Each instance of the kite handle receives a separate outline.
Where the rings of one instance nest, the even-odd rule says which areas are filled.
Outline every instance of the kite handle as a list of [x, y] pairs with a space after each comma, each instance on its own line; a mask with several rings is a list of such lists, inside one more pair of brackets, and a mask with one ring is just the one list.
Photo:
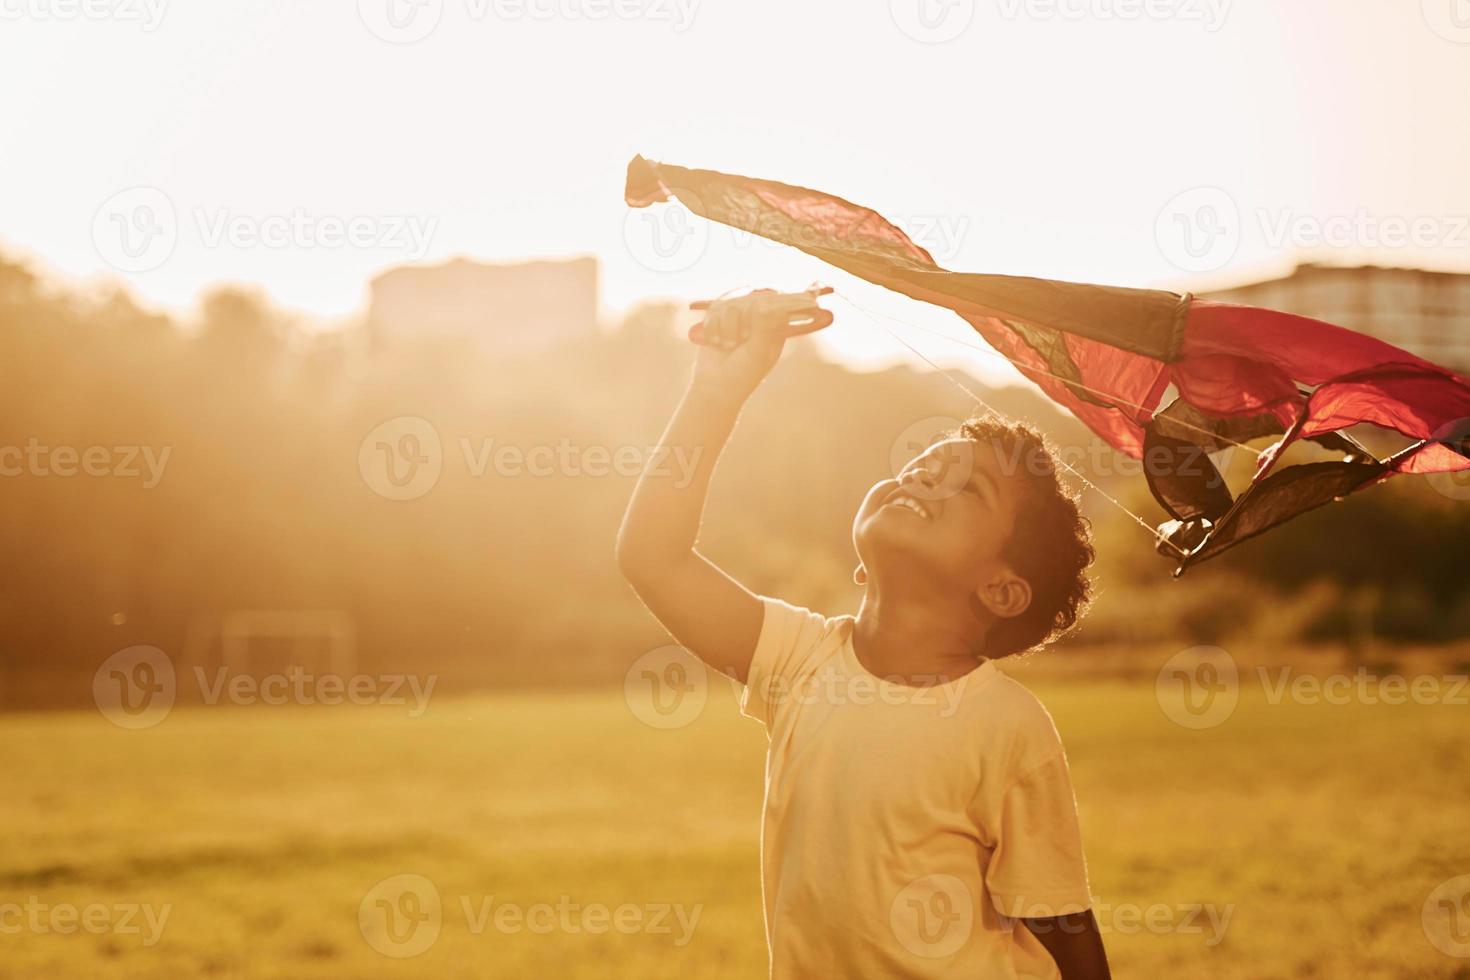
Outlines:
[[753, 319], [770, 317], [781, 320], [783, 325], [777, 330], [783, 340], [815, 332], [831, 324], [832, 316], [817, 303], [819, 298], [833, 293], [833, 288], [815, 284], [807, 290], [797, 293], [781, 293], [770, 290], [761, 290], [735, 297], [692, 302], [689, 309], [704, 312], [707, 317], [689, 329], [688, 338], [696, 344], [707, 345], [704, 328], [707, 321], [714, 317], [728, 318], [738, 325], [737, 340], [742, 342], [748, 334], [748, 325]]

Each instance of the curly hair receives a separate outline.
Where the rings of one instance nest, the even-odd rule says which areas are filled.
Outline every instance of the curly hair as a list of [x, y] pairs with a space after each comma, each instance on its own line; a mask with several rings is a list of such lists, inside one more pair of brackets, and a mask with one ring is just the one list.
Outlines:
[[1015, 477], [1024, 481], [1016, 520], [1001, 555], [1032, 588], [1032, 602], [1020, 616], [999, 620], [988, 635], [983, 654], [996, 659], [1029, 651], [1065, 635], [1084, 616], [1093, 594], [1087, 570], [1095, 558], [1090, 522], [1079, 513], [1078, 495], [1057, 477], [1058, 456], [1042, 434], [1030, 426], [991, 414], [966, 420], [954, 436], [1000, 449]]

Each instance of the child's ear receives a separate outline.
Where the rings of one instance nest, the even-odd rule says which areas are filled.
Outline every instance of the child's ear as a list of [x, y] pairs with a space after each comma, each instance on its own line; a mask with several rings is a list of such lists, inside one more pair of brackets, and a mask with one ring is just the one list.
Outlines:
[[1005, 569], [995, 577], [978, 588], [976, 594], [980, 601], [990, 613], [999, 618], [1008, 619], [1020, 616], [1029, 608], [1033, 597], [1029, 583], [1009, 569]]
[[861, 586], [867, 584], [867, 574], [865, 569], [861, 563], [855, 569], [853, 576], [854, 583]]

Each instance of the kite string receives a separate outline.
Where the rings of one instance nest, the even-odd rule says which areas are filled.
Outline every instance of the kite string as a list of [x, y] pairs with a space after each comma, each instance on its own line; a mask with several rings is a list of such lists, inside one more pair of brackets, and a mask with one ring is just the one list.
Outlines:
[[[879, 323], [868, 313], [841, 293], [835, 294], [859, 312], [867, 316], [872, 323], [921, 359], [935, 371], [942, 375], [968, 397], [993, 414], [1008, 421], [1013, 421], [1010, 416], [996, 409], [950, 373], [936, 364], [922, 352], [885, 326]], [[1057, 463], [1073, 474], [1086, 486], [1111, 503], [1131, 518], [1156, 541], [1167, 545], [1182, 558], [1188, 557], [1188, 553], [1162, 535], [1144, 519], [1090, 480], [1075, 467], [1060, 457], [1054, 457]]]
[[[1000, 352], [990, 348], [972, 344], [946, 333], [879, 312], [866, 309], [855, 302], [843, 292], [834, 291], [833, 293], [870, 318], [880, 317], [901, 325], [922, 331], [970, 350], [1006, 361], [1023, 374], [1034, 373], [1050, 378], [1070, 387], [1079, 389], [1108, 399], [1116, 404], [1152, 413], [1147, 407], [1119, 398], [1116, 394], [1099, 390], [1030, 365], [1022, 369]], [[1170, 419], [1171, 424], [1194, 430], [1219, 441], [1247, 451], [1259, 458], [1264, 455], [1264, 451], [1232, 439], [1200, 426], [1177, 419]]]

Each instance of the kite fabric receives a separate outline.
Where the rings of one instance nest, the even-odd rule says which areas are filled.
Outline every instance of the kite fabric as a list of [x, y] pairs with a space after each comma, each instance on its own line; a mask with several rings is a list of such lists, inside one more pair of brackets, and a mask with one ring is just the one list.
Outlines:
[[[864, 280], [955, 312], [1020, 371], [1117, 450], [1137, 459], [1149, 452], [1149, 482], [1155, 498], [1175, 519], [1160, 527], [1160, 548], [1184, 554], [1178, 573], [1304, 512], [1395, 476], [1470, 470], [1470, 380], [1378, 339], [1317, 320], [1278, 311], [1210, 301], [1166, 291], [1088, 285], [1033, 278], [954, 272], [940, 267], [928, 252], [876, 212], [822, 192], [771, 181], [660, 164], [636, 156], [629, 165], [625, 198], [635, 208], [675, 199], [697, 215], [799, 249]], [[1246, 491], [1234, 499], [1206, 454], [1230, 444], [1279, 435]], [[1363, 423], [1393, 430], [1415, 442], [1389, 459], [1378, 459], [1340, 430]], [[1305, 438], [1345, 455], [1337, 461], [1293, 465], [1273, 472], [1287, 446]]]

